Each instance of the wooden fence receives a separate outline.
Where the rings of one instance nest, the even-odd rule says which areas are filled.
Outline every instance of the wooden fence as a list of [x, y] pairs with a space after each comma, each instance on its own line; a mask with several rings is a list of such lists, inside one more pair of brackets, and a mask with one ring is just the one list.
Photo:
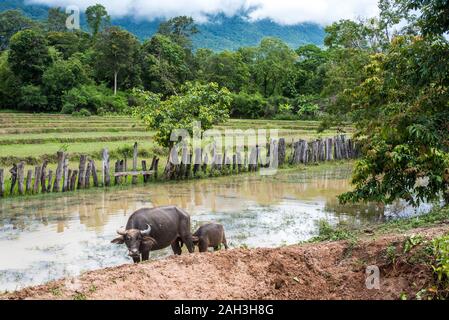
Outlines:
[[[245, 150], [241, 149], [233, 150], [223, 154], [219, 153], [213, 148], [210, 153], [198, 148], [191, 154], [189, 148], [184, 147], [179, 150], [173, 148], [169, 155], [171, 161], [167, 162], [162, 179], [170, 180], [179, 179], [185, 179], [207, 173], [211, 175], [231, 173], [236, 174], [247, 171], [254, 172], [262, 168], [281, 167], [288, 163], [293, 165], [315, 163], [336, 160], [353, 159], [359, 157], [359, 150], [351, 140], [342, 135], [333, 138], [319, 139], [312, 141], [301, 140], [293, 142], [289, 151], [285, 139], [273, 140], [263, 147], [256, 145]], [[114, 185], [120, 185], [128, 182], [129, 176], [133, 185], [138, 184], [138, 177], [142, 175], [144, 183], [158, 179], [159, 158], [154, 156], [148, 169], [146, 160], [141, 161], [141, 170], [138, 170], [138, 146], [135, 142], [132, 163], [132, 169], [128, 170], [127, 159], [116, 160], [113, 174], [110, 169], [110, 159], [108, 149], [103, 149], [100, 171], [94, 160], [89, 158], [85, 155], [81, 155], [76, 169], [69, 167], [70, 154], [61, 151], [57, 153], [57, 167], [55, 171], [49, 170], [47, 160], [42, 165], [28, 170], [25, 174], [25, 161], [16, 164], [9, 170], [11, 177], [11, 183], [9, 187], [9, 195], [17, 193], [20, 195], [56, 192], [66, 192], [87, 189], [91, 187], [111, 187], [111, 175]], [[0, 168], [0, 198], [6, 196], [5, 183], [5, 169]]]

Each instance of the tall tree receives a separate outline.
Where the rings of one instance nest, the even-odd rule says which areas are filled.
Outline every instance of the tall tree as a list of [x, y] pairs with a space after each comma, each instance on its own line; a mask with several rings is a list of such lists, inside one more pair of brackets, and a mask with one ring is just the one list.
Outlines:
[[193, 18], [185, 16], [180, 16], [171, 19], [163, 23], [161, 23], [159, 28], [158, 33], [169, 37], [175, 42], [184, 48], [189, 49], [192, 47], [191, 37], [196, 34], [200, 32], [196, 25]]
[[16, 10], [8, 10], [0, 13], [0, 51], [7, 49], [11, 38], [14, 34], [20, 31], [28, 28], [35, 27], [37, 23], [23, 15], [22, 11]]
[[418, 22], [424, 32], [418, 36], [412, 35], [404, 35], [394, 38], [388, 52], [371, 55], [369, 63], [365, 68], [366, 72], [361, 83], [348, 91], [351, 118], [357, 126], [357, 136], [362, 144], [363, 158], [357, 162], [353, 178], [355, 190], [339, 197], [343, 201], [377, 201], [389, 203], [397, 199], [403, 199], [416, 206], [425, 201], [439, 200], [442, 194], [449, 204], [449, 65], [446, 60], [449, 55], [449, 41], [440, 35], [448, 31], [447, 18], [439, 15], [445, 12], [443, 7], [437, 5], [441, 1], [425, 1], [401, 0], [402, 4], [414, 10], [420, 14]]
[[290, 87], [294, 74], [294, 65], [297, 59], [297, 55], [290, 47], [279, 39], [275, 38], [264, 38], [261, 42], [255, 53], [254, 64], [252, 70], [257, 84], [260, 89], [262, 94], [266, 97], [273, 95], [282, 95], [285, 91], [285, 89]]
[[42, 75], [45, 69], [50, 63], [51, 61], [46, 39], [42, 33], [38, 30], [28, 29], [29, 30], [24, 30], [17, 33], [11, 38], [10, 45], [10, 50], [8, 60], [11, 70], [25, 83], [40, 84], [42, 79]]
[[129, 71], [133, 69], [137, 63], [136, 59], [140, 44], [134, 35], [118, 27], [112, 27], [107, 29], [99, 34], [94, 48], [96, 56], [95, 66], [98, 77], [112, 80], [115, 96], [117, 93], [118, 88], [119, 74], [123, 80], [130, 74]]
[[96, 4], [96, 5], [88, 7], [85, 12], [88, 24], [93, 36], [97, 36], [96, 35], [110, 24], [110, 17], [106, 9], [103, 5], [99, 4]]
[[189, 77], [189, 67], [187, 61], [185, 50], [179, 45], [166, 36], [157, 33], [154, 37], [144, 43], [142, 50], [143, 54], [143, 79], [145, 88], [153, 92], [160, 93], [165, 96], [178, 93], [180, 87]]
[[48, 12], [48, 16], [46, 26], [48, 31], [59, 32], [63, 32], [67, 30], [66, 23], [66, 19], [67, 21], [68, 14], [62, 11], [60, 7], [56, 7], [58, 8], [50, 8]]

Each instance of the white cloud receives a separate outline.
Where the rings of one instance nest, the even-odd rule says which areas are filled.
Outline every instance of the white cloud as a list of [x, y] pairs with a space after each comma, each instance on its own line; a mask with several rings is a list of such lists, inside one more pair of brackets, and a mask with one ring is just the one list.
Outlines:
[[283, 24], [292, 24], [304, 22], [314, 22], [322, 24], [327, 24], [343, 18], [369, 17], [377, 14], [377, 0], [161, 0], [37, 0], [28, 0], [28, 2], [45, 4], [53, 6], [62, 6], [75, 5], [84, 10], [87, 6], [99, 3], [103, 4], [112, 16], [119, 16], [132, 15], [138, 18], [143, 18], [151, 20], [155, 18], [169, 18], [180, 15], [189, 15], [201, 22], [205, 21], [207, 14], [224, 13], [229, 16], [233, 15], [242, 9], [255, 8], [251, 11], [250, 18], [254, 20], [268, 18]]

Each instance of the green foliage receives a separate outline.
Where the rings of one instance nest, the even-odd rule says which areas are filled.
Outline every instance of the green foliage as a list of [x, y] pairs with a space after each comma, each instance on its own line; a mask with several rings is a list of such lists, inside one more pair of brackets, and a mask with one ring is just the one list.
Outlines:
[[227, 88], [233, 92], [237, 92], [249, 86], [250, 78], [250, 70], [249, 65], [244, 62], [242, 55], [238, 52], [225, 51], [218, 53], [211, 53], [205, 56], [200, 55], [205, 51], [200, 51], [196, 56], [197, 63], [199, 69], [198, 74], [198, 78], [205, 82], [216, 82], [221, 86]]
[[48, 16], [46, 25], [46, 29], [49, 31], [60, 32], [66, 31], [66, 21], [68, 17], [68, 14], [67, 14], [59, 7], [55, 8], [50, 8], [48, 12]]
[[18, 107], [23, 110], [34, 112], [46, 111], [47, 106], [48, 104], [47, 97], [44, 95], [40, 86], [30, 84], [22, 87], [20, 91], [20, 96], [18, 100]]
[[311, 96], [299, 95], [295, 100], [295, 102], [297, 106], [297, 111], [296, 111], [298, 115], [301, 120], [315, 120], [317, 119], [319, 114], [320, 108], [316, 101], [317, 100], [315, 96]]
[[117, 27], [111, 27], [98, 35], [94, 46], [95, 54], [95, 67], [98, 80], [105, 80], [112, 84], [114, 88], [114, 94], [116, 94], [119, 86], [119, 81], [129, 84], [129, 88], [135, 87], [136, 83], [140, 83], [139, 71], [135, 70], [138, 60], [139, 42], [133, 35], [128, 32]]
[[256, 119], [264, 117], [267, 114], [269, 105], [267, 100], [259, 93], [251, 94], [245, 92], [241, 92], [237, 94], [232, 94], [231, 111], [231, 117], [243, 118]]
[[8, 58], [9, 65], [14, 74], [20, 78], [23, 83], [41, 84], [42, 76], [46, 67], [51, 63], [50, 58], [49, 51], [46, 40], [42, 33], [39, 30], [31, 29], [20, 31], [13, 36], [10, 41], [10, 49]]
[[444, 286], [445, 288], [449, 288], [449, 235], [433, 240], [433, 249], [435, 257], [435, 264], [433, 267], [435, 273], [437, 277], [438, 282]]
[[36, 22], [23, 15], [23, 13], [19, 10], [7, 10], [9, 11], [0, 12], [0, 51], [5, 50], [9, 46], [9, 42], [13, 35], [22, 30], [37, 26]]
[[11, 70], [9, 66], [8, 59], [8, 52], [3, 52], [5, 53], [0, 54], [0, 102], [0, 109], [10, 107], [14, 107], [20, 93], [19, 89], [20, 87], [20, 81], [17, 77]]
[[145, 89], [156, 93], [160, 93], [166, 96], [177, 93], [182, 83], [186, 81], [189, 77], [189, 66], [187, 62], [186, 52], [181, 46], [172, 41], [169, 37], [159, 34], [144, 43], [142, 48], [143, 56], [142, 78], [145, 84]]
[[199, 32], [198, 28], [194, 22], [193, 18], [185, 16], [180, 16], [168, 20], [168, 21], [161, 23], [159, 27], [158, 33], [167, 36], [177, 44], [186, 49], [191, 48], [191, 37]]
[[318, 229], [319, 235], [315, 237], [310, 240], [312, 242], [335, 241], [339, 241], [346, 240], [356, 241], [355, 235], [350, 231], [345, 229], [341, 226], [335, 228], [331, 225], [330, 225], [328, 221], [324, 220], [318, 220]]
[[141, 91], [135, 91], [138, 100], [142, 101], [142, 105], [136, 109], [135, 114], [143, 119], [147, 127], [157, 132], [155, 138], [156, 142], [165, 147], [170, 147], [173, 143], [170, 139], [172, 132], [176, 129], [185, 129], [192, 135], [193, 128], [192, 127], [194, 121], [200, 121], [202, 130], [209, 130], [214, 124], [223, 123], [229, 118], [229, 109], [231, 101], [231, 96], [229, 92], [226, 88], [220, 88], [217, 83], [212, 83], [204, 85], [197, 83], [188, 83], [182, 87], [179, 95], [173, 96], [162, 102], [161, 96], [153, 93]]
[[87, 85], [83, 85], [78, 87], [75, 87], [65, 93], [62, 97], [62, 105], [63, 105], [61, 113], [68, 114], [76, 113], [82, 109], [85, 109], [94, 114], [121, 113], [127, 106], [127, 100], [125, 95], [121, 93], [115, 96], [112, 93], [109, 89], [103, 86]]
[[106, 27], [110, 24], [110, 18], [105, 7], [104, 6], [100, 4], [96, 4], [96, 5], [88, 7], [85, 12], [86, 16], [87, 22], [92, 33], [94, 37], [95, 36]]
[[77, 57], [73, 57], [66, 60], [59, 60], [54, 62], [45, 72], [43, 76], [44, 90], [48, 98], [49, 105], [47, 109], [54, 111], [58, 111], [62, 102], [61, 100], [63, 95], [68, 91], [75, 87], [90, 83], [91, 81], [81, 61]]

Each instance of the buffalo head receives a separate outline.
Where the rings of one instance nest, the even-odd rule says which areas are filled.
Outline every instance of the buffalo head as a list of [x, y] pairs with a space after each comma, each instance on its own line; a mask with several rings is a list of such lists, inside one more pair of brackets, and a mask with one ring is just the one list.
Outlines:
[[120, 236], [110, 242], [117, 244], [121, 244], [125, 243], [129, 251], [129, 257], [139, 257], [143, 248], [147, 248], [150, 249], [156, 243], [155, 239], [149, 236], [151, 232], [151, 226], [147, 225], [147, 230], [140, 230], [134, 229], [126, 230], [122, 228], [116, 231]]

